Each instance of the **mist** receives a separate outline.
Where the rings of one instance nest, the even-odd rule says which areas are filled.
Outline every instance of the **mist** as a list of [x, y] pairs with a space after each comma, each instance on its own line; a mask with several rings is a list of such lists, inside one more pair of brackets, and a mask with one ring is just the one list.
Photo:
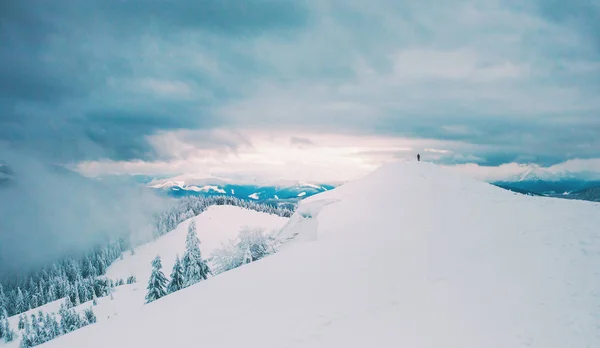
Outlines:
[[153, 214], [162, 211], [167, 207], [168, 201], [139, 185], [125, 181], [91, 179], [62, 167], [13, 150], [0, 149], [0, 163], [4, 163], [0, 185], [0, 275], [4, 275], [25, 272], [68, 255], [85, 252], [95, 245], [121, 237], [128, 237], [135, 243], [152, 237]]

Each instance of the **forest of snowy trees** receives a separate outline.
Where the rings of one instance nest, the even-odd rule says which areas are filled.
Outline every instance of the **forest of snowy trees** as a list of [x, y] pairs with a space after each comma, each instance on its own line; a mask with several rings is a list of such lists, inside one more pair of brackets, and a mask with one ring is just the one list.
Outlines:
[[260, 212], [277, 215], [283, 217], [291, 217], [294, 211], [287, 208], [253, 202], [239, 199], [234, 197], [222, 196], [205, 197], [195, 196], [190, 196], [179, 199], [174, 207], [166, 212], [160, 215], [155, 221], [154, 231], [155, 237], [159, 236], [174, 229], [180, 223], [194, 216], [198, 215], [211, 205], [228, 205], [240, 207]]
[[171, 280], [168, 282], [162, 270], [161, 258], [158, 255], [152, 262], [152, 270], [147, 287], [146, 303], [149, 303], [160, 298], [206, 279], [212, 274], [206, 260], [202, 257], [200, 249], [200, 242], [197, 236], [195, 221], [192, 220], [189, 225], [186, 240], [185, 252], [183, 258], [183, 262], [180, 261], [178, 255], [171, 274]]
[[[135, 253], [135, 246], [128, 237], [122, 237], [93, 248], [86, 253], [67, 256], [60, 260], [25, 274], [6, 276], [0, 279], [0, 332], [5, 340], [11, 337], [12, 329], [8, 328], [6, 318], [66, 297], [65, 310], [80, 304], [109, 294], [112, 287], [124, 284], [124, 279], [108, 279], [104, 276], [109, 265], [126, 252]], [[212, 205], [230, 205], [289, 218], [293, 214], [293, 210], [223, 196], [205, 197], [190, 196], [180, 199], [164, 213], [155, 216], [153, 237], [156, 238], [174, 229], [180, 223], [201, 213]], [[171, 288], [170, 292], [192, 284], [201, 278], [205, 279], [210, 270], [194, 245], [200, 244], [195, 236], [188, 241], [189, 249], [179, 263], [180, 269], [174, 269], [167, 287]], [[82, 323], [91, 323], [87, 318], [80, 319], [68, 328], [80, 327]], [[53, 327], [53, 322], [40, 325], [45, 328]], [[134, 276], [127, 278], [128, 285], [136, 280]], [[38, 327], [31, 325], [32, 330]], [[48, 333], [43, 337], [50, 337]], [[43, 320], [38, 317], [37, 321]], [[47, 314], [43, 319], [47, 319]]]

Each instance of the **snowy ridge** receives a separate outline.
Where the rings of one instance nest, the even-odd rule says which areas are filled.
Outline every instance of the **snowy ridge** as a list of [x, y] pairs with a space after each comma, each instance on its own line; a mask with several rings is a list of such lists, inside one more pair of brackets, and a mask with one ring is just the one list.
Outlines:
[[521, 347], [600, 347], [599, 315], [600, 257], [600, 204], [519, 195], [422, 162], [387, 165], [362, 179], [304, 200], [280, 234], [295, 240], [274, 255], [215, 277], [144, 306], [138, 311], [87, 327], [48, 343], [46, 347], [143, 347], [152, 348], [202, 346], [213, 347], [259, 346], [264, 347], [430, 347], [442, 348]]

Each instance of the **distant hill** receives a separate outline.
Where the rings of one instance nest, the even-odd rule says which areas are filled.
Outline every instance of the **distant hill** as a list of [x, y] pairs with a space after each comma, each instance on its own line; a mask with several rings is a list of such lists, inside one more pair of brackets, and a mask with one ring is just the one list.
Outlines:
[[551, 180], [544, 180], [538, 179], [530, 180], [493, 182], [492, 184], [499, 187], [512, 191], [532, 196], [544, 196], [568, 199], [575, 199], [591, 201], [600, 201], [600, 181], [596, 180], [583, 180], [571, 179]]
[[600, 181], [596, 180], [588, 181], [590, 180], [572, 179], [550, 180], [541, 180], [508, 181], [503, 181], [493, 182], [494, 185], [504, 188], [514, 190], [520, 190], [528, 192], [536, 193], [540, 195], [561, 195], [565, 193], [570, 193], [600, 186]]
[[600, 186], [596, 186], [598, 187], [594, 187], [574, 192], [567, 194], [559, 195], [554, 196], [557, 197], [568, 199], [584, 200], [589, 201], [600, 202]]
[[519, 188], [513, 187], [510, 185], [498, 183], [494, 183], [493, 185], [510, 191], [520, 193], [525, 195], [534, 196], [545, 196], [542, 194], [523, 189]]

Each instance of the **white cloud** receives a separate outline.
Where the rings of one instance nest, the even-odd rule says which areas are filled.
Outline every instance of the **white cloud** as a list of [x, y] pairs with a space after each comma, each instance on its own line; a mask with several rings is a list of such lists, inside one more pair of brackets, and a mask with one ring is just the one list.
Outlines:
[[488, 181], [518, 180], [528, 175], [533, 174], [542, 179], [547, 179], [551, 180], [563, 177], [576, 177], [582, 179], [592, 179], [596, 180], [600, 179], [600, 158], [593, 159], [574, 159], [547, 167], [545, 167], [534, 164], [509, 163], [496, 166], [484, 166], [472, 163], [444, 166], [447, 168], [458, 171], [481, 180]]
[[[174, 174], [183, 173], [193, 173], [197, 177], [213, 177], [271, 181], [282, 180], [331, 181], [343, 181], [357, 178], [373, 170], [383, 163], [405, 158], [411, 159], [424, 149], [459, 147], [457, 143], [423, 139], [411, 139], [390, 137], [345, 135], [325, 133], [290, 132], [289, 130], [267, 131], [251, 129], [237, 131], [229, 130], [199, 131], [178, 131], [166, 132], [150, 137], [149, 141], [163, 158], [169, 159], [149, 162], [137, 161], [124, 162], [108, 161], [91, 161], [80, 163], [77, 167], [80, 172], [89, 175], [96, 175], [106, 173]], [[300, 139], [310, 139], [311, 146], [299, 146], [289, 140], [293, 137]], [[450, 153], [439, 149], [437, 155], [444, 155]], [[208, 139], [209, 143], [198, 139]], [[428, 156], [430, 160], [435, 158]]]

